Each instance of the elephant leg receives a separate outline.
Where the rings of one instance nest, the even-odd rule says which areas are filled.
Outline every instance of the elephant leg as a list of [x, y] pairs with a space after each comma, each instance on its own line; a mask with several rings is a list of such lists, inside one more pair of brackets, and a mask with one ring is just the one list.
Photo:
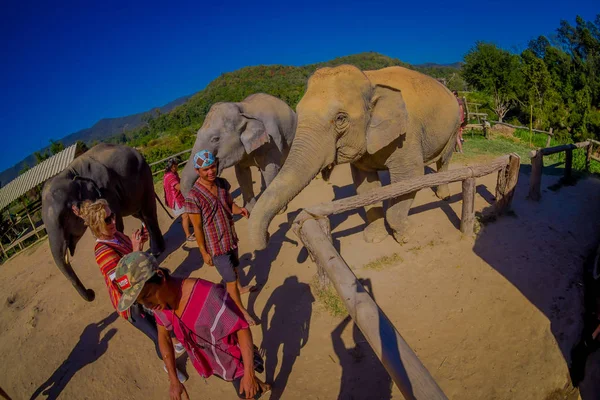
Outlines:
[[[365, 241], [369, 243], [378, 243], [385, 239], [388, 235], [385, 225], [385, 221], [383, 217], [383, 208], [382, 204], [376, 204], [365, 207], [366, 219], [366, 227], [363, 233]], [[351, 169], [353, 181], [358, 195], [381, 187], [381, 183], [378, 175], [376, 171], [364, 171], [351, 164]]]
[[244, 167], [237, 164], [234, 166], [237, 180], [241, 190], [244, 205], [250, 212], [257, 200], [256, 199], [253, 188], [252, 177], [250, 167]]
[[[437, 172], [444, 172], [448, 170], [450, 162], [452, 155], [452, 151], [449, 151], [444, 155], [436, 162]], [[448, 184], [445, 184], [437, 186], [436, 191], [436, 196], [443, 200], [448, 200], [450, 196], [450, 193]]]
[[146, 193], [152, 193], [148, 196], [145, 196], [144, 203], [142, 206], [139, 217], [145, 225], [148, 231], [150, 239], [150, 253], [156, 257], [164, 251], [166, 247], [164, 239], [158, 223], [156, 200], [152, 187], [152, 191], [146, 191]]
[[[394, 237], [397, 242], [402, 244], [407, 242], [410, 236], [409, 229], [408, 215], [412, 204], [416, 195], [416, 191], [396, 198], [392, 199], [386, 213], [386, 219], [393, 232]], [[396, 168], [390, 169], [390, 178], [392, 184], [403, 180], [424, 175], [423, 161], [419, 160], [409, 164], [404, 163]]]
[[116, 217], [115, 224], [116, 222], [116, 227], [119, 232], [123, 233], [124, 229], [124, 225], [123, 216], [119, 213], [117, 213], [115, 219]]

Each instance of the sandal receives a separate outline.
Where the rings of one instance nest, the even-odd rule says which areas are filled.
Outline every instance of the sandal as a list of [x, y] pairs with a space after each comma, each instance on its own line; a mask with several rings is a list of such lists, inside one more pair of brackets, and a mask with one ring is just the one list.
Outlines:
[[186, 238], [186, 240], [192, 242], [190, 241], [194, 241], [196, 240], [195, 238], [195, 234], [192, 234]]

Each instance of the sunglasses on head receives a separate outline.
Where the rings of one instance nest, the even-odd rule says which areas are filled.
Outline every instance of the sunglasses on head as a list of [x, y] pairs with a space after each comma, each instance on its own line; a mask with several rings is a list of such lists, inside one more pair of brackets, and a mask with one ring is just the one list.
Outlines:
[[108, 216], [104, 219], [105, 224], [110, 225], [115, 219], [115, 215], [114, 213], [110, 213], [112, 214]]

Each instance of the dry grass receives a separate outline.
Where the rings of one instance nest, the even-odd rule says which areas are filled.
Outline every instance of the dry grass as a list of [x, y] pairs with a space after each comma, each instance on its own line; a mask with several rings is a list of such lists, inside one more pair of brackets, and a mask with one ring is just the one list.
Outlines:
[[396, 253], [395, 253], [390, 256], [383, 256], [375, 260], [368, 263], [364, 266], [365, 269], [380, 270], [395, 264], [400, 263], [404, 261], [402, 257]]
[[337, 317], [342, 317], [347, 315], [348, 313], [344, 304], [335, 290], [332, 285], [324, 287], [319, 284], [317, 276], [311, 283], [311, 286], [318, 300], [326, 311], [332, 316]]

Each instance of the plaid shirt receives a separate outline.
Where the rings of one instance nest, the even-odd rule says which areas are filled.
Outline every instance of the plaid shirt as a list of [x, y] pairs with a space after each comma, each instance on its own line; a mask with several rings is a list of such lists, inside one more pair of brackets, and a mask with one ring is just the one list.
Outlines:
[[212, 194], [209, 189], [200, 183], [198, 179], [187, 195], [185, 202], [185, 211], [190, 214], [201, 214], [202, 222], [202, 226], [205, 238], [205, 243], [207, 250], [211, 256], [216, 256], [225, 254], [237, 248], [238, 238], [235, 231], [232, 212], [233, 200], [229, 192], [230, 184], [224, 178], [217, 178], [215, 182], [217, 189], [217, 198]]

